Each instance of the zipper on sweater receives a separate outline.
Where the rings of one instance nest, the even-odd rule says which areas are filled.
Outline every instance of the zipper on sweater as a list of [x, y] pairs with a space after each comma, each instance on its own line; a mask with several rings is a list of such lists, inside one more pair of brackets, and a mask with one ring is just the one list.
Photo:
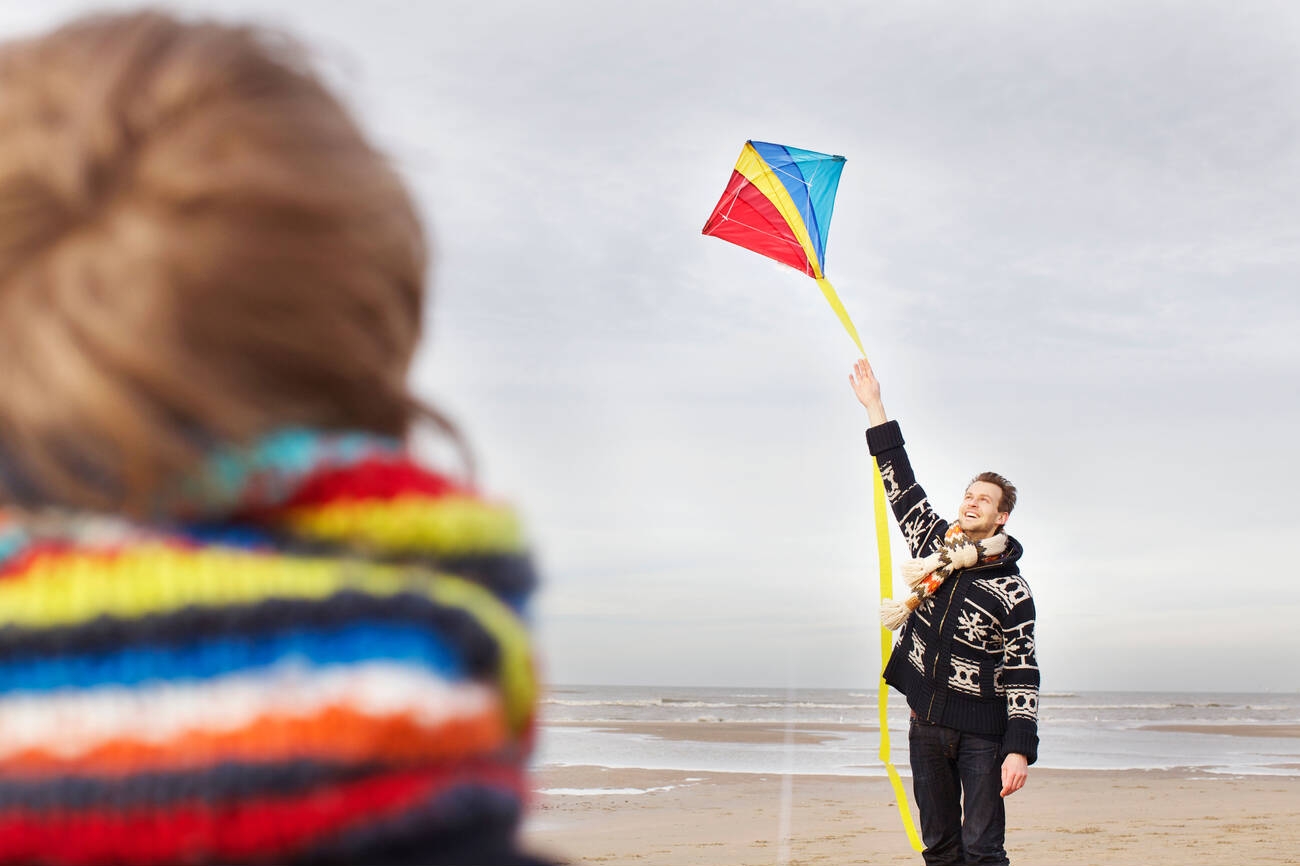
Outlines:
[[[947, 616], [950, 611], [952, 603], [956, 593], [954, 586], [954, 591], [950, 593], [947, 605], [939, 626], [938, 633], [941, 635]], [[929, 706], [927, 710], [927, 721], [933, 721], [933, 705], [937, 689], [931, 688], [931, 698]], [[932, 665], [931, 678], [932, 682], [937, 676], [937, 668], [939, 657], [939, 648], [936, 644], [934, 660]]]
[[[967, 574], [976, 571], [988, 569], [1003, 563], [1000, 559], [993, 562], [978, 564], [962, 571]], [[955, 587], [953, 592], [949, 597], [947, 605], [939, 626], [938, 632], [941, 634], [952, 605], [955, 594]], [[933, 721], [933, 705], [938, 690], [932, 688], [931, 697], [927, 711], [926, 720]], [[937, 668], [939, 657], [938, 645], [936, 646], [934, 660], [932, 665], [931, 676], [932, 682], [937, 676]]]

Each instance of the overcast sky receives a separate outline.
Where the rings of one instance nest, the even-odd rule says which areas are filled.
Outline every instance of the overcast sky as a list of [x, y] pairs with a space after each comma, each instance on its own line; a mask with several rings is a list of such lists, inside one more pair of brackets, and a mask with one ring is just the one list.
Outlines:
[[[827, 251], [827, 271], [859, 328], [921, 480], [940, 509], [951, 514], [972, 474], [995, 468], [1021, 488], [1009, 529], [1026, 548], [1021, 566], [1035, 593], [1044, 689], [1300, 690], [1300, 564], [1295, 563], [1300, 417], [1300, 7], [1288, 2], [818, 3], [337, 3], [248, 0], [181, 7], [285, 27], [316, 49], [322, 67], [414, 186], [436, 245], [428, 338], [413, 373], [419, 392], [458, 418], [478, 451], [484, 486], [523, 509], [548, 579], [535, 611], [550, 681], [568, 683], [874, 687], [879, 670], [876, 582], [865, 417], [846, 383], [856, 352], [809, 278], [700, 233], [746, 138], [846, 155]], [[0, 34], [32, 33], [89, 7], [78, 1], [0, 6]]]

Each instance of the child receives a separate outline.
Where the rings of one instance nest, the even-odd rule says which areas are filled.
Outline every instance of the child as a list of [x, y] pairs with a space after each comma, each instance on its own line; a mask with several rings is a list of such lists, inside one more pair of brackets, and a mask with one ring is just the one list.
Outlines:
[[511, 512], [415, 461], [403, 443], [421, 408], [404, 384], [421, 317], [426, 253], [420, 224], [402, 183], [289, 44], [251, 30], [146, 13], [82, 19], [44, 37], [0, 47], [0, 582], [0, 863], [532, 863], [516, 842], [537, 689], [522, 611], [535, 580]]

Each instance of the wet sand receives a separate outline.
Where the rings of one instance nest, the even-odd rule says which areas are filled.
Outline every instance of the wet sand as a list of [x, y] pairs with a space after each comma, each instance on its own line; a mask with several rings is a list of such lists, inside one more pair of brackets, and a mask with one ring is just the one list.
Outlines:
[[[775, 864], [922, 864], [906, 839], [892, 790], [883, 777], [792, 776], [569, 766], [541, 768], [534, 776], [536, 794], [524, 833], [531, 848], [574, 864], [629, 863], [665, 866]], [[1193, 768], [1153, 771], [1071, 771], [1031, 768], [1028, 786], [1009, 799], [1007, 848], [1012, 863], [1051, 866], [1106, 863], [1115, 866], [1182, 866], [1187, 863], [1300, 864], [1300, 776], [1220, 776]], [[639, 723], [614, 726], [620, 731], [709, 742], [781, 742], [786, 735], [783, 725], [732, 723]], [[1159, 726], [1160, 731], [1263, 736], [1258, 727], [1240, 732], [1215, 726]], [[813, 726], [794, 726], [795, 743], [820, 742], [834, 735]], [[1295, 737], [1293, 726], [1273, 726], [1272, 736]]]

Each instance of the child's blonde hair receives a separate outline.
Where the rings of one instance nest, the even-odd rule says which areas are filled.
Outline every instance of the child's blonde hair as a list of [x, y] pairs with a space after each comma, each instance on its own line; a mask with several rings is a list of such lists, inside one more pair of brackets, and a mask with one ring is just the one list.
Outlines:
[[385, 159], [369, 145], [345, 110], [306, 68], [301, 51], [286, 40], [246, 28], [180, 21], [157, 12], [81, 19], [47, 36], [0, 47], [0, 500], [134, 510], [213, 442], [242, 440], [285, 425], [361, 429], [402, 436], [417, 408], [404, 383], [420, 325], [426, 253], [421, 225], [405, 189]]

